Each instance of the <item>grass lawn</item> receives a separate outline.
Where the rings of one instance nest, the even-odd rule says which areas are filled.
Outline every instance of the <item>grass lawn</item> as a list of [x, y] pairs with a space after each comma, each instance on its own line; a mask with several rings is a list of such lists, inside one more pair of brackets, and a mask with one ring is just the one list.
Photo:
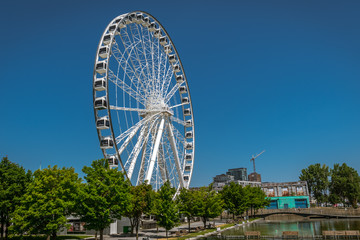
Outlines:
[[[24, 235], [26, 236], [11, 236], [10, 235], [9, 240], [46, 240], [47, 237], [45, 236], [28, 236]], [[65, 239], [82, 239], [87, 238], [92, 236], [84, 235], [60, 235], [56, 238], [60, 240]]]

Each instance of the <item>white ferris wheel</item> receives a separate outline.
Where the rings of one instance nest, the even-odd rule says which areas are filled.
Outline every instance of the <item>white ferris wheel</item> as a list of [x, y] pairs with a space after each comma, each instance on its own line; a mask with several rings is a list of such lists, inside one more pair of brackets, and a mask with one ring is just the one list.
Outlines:
[[109, 23], [102, 36], [99, 43], [96, 56], [93, 77], [93, 92], [95, 120], [101, 149], [110, 166], [121, 168], [134, 186], [146, 181], [150, 183], [156, 191], [168, 179], [176, 189], [183, 187], [188, 188], [191, 180], [193, 170], [195, 145], [194, 119], [189, 89], [184, 70], [175, 46], [163, 26], [152, 16], [145, 12], [137, 11], [118, 16]]

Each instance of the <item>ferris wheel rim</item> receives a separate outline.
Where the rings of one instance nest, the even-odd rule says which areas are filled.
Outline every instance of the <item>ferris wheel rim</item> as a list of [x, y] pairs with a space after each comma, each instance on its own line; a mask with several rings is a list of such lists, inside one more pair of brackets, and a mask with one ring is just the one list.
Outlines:
[[[95, 59], [95, 66], [99, 61], [99, 49], [103, 46], [102, 44], [104, 37], [108, 32], [109, 28], [113, 24], [116, 19], [121, 19], [116, 24], [116, 28], [118, 28], [120, 24], [124, 22], [126, 18], [132, 14], [144, 14], [150, 18], [157, 23], [160, 28], [165, 34], [171, 46], [175, 53], [180, 65], [182, 74], [184, 78], [185, 85], [188, 93], [187, 95], [189, 99], [189, 106], [191, 110], [192, 130], [192, 141], [193, 145], [192, 154], [191, 168], [190, 172], [187, 176], [189, 177], [187, 187], [189, 187], [191, 180], [193, 172], [194, 161], [195, 151], [195, 134], [193, 106], [192, 104], [190, 90], [183, 65], [175, 45], [172, 40], [170, 36], [166, 30], [163, 26], [155, 17], [148, 13], [143, 11], [134, 11], [124, 14], [120, 15], [109, 22], [102, 35], [98, 45], [97, 52]], [[116, 143], [116, 136], [114, 132], [112, 120], [112, 115], [110, 107], [109, 88], [109, 84], [106, 84], [106, 99], [109, 101], [106, 107], [107, 114], [109, 119], [110, 125], [111, 136], [114, 143], [114, 149], [115, 147], [117, 157], [121, 165], [121, 168], [125, 175], [127, 179], [131, 180], [128, 176], [127, 172], [121, 157], [118, 147]], [[109, 49], [111, 49], [114, 43], [115, 34], [111, 34]], [[97, 121], [98, 114], [98, 109], [94, 108], [95, 121]], [[102, 136], [101, 134], [101, 130], [97, 129], [99, 141], [101, 141]], [[93, 100], [95, 103], [96, 95], [96, 91], [93, 87]], [[107, 67], [106, 72], [106, 79], [110, 78], [109, 77], [109, 67]], [[93, 76], [95, 81], [96, 75], [96, 69], [94, 68]], [[105, 157], [106, 157], [106, 153], [105, 149], [101, 149]], [[110, 53], [105, 60], [109, 63]], [[186, 126], [184, 126], [184, 132], [186, 132]], [[185, 115], [182, 116], [185, 122]], [[184, 105], [182, 105], [182, 109], [184, 110]]]

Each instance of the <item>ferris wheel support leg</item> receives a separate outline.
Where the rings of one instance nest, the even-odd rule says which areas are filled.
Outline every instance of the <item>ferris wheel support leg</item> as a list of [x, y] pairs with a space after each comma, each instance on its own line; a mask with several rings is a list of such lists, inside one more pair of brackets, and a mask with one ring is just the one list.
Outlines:
[[156, 158], [162, 136], [162, 132], [163, 133], [165, 119], [163, 118], [162, 118], [160, 123], [154, 146], [150, 161], [147, 173], [145, 179], [150, 185], [151, 178], [154, 168]]
[[180, 162], [176, 145], [176, 143], [173, 132], [170, 121], [167, 125], [168, 129], [168, 134], [170, 142], [170, 143], [173, 153], [175, 159], [175, 163], [177, 171], [179, 177], [180, 187], [182, 188], [185, 186], [184, 181], [183, 175], [180, 166]]
[[137, 185], [139, 185], [143, 182], [145, 173], [144, 168], [145, 170], [145, 161], [147, 145], [147, 141], [145, 138], [145, 140], [142, 151], [140, 167], [139, 173], [138, 177], [136, 186]]
[[162, 179], [163, 183], [164, 182], [168, 179], [168, 175], [166, 171], [166, 166], [164, 158], [163, 159], [164, 154], [162, 144], [160, 144], [158, 154], [158, 163]]
[[133, 130], [129, 135], [128, 137], [120, 148], [119, 150], [119, 154], [120, 156], [130, 142], [135, 135], [139, 129], [141, 125], [140, 125], [138, 126], [134, 129]]
[[144, 136], [146, 127], [144, 126], [140, 131], [140, 135], [136, 144], [135, 145], [134, 150], [133, 148], [134, 153], [132, 157], [130, 165], [128, 171], [128, 178], [131, 179], [135, 165], [137, 159], [140, 152]]

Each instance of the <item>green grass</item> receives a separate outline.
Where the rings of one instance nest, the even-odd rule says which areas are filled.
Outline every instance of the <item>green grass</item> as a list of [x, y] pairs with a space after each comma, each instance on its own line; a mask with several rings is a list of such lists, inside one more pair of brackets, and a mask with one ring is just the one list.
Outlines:
[[[9, 240], [45, 240], [48, 238], [45, 236], [28, 236], [24, 235], [26, 236], [11, 236], [10, 235]], [[57, 239], [61, 240], [64, 239], [83, 239], [92, 236], [84, 235], [61, 235], [57, 236]]]
[[[214, 232], [216, 231], [216, 227], [215, 229], [208, 229], [204, 230], [194, 233], [190, 233], [185, 235], [181, 237], [173, 238], [173, 237], [168, 239], [171, 239], [183, 240], [194, 237], [201, 235], [203, 235], [210, 232]], [[218, 225], [218, 228], [219, 226], [221, 230], [231, 227], [235, 225], [234, 223], [228, 223], [230, 224], [226, 224]], [[251, 219], [250, 222], [255, 220], [259, 218], [253, 218], [255, 219]]]

